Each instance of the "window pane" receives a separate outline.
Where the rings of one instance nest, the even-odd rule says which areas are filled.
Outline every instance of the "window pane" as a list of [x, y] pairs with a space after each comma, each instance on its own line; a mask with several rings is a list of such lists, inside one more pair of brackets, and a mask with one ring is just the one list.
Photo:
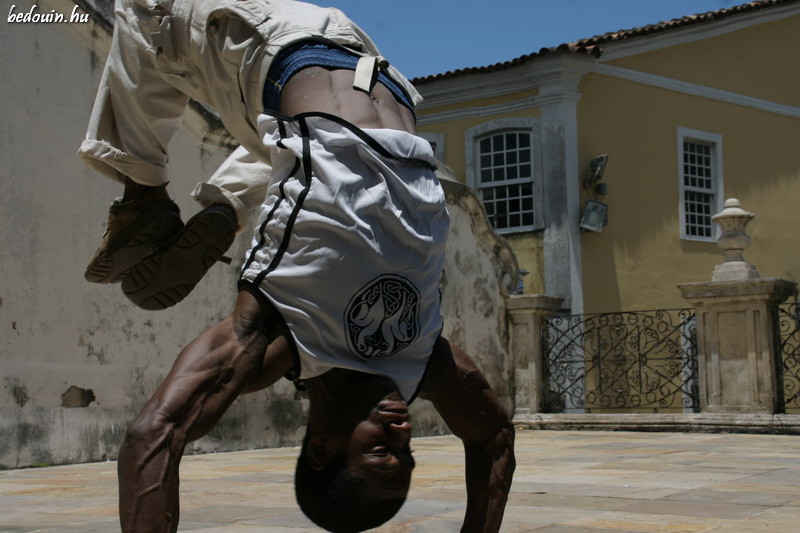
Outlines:
[[522, 195], [528, 197], [532, 197], [533, 195], [533, 183], [531, 182], [527, 182], [529, 183], [525, 183], [521, 184]]
[[[496, 209], [496, 213], [504, 217], [507, 213], [507, 205], [505, 201], [497, 201], [495, 204]], [[499, 193], [497, 197], [500, 197]]]
[[493, 137], [492, 138], [493, 145], [492, 147], [493, 151], [500, 151], [504, 150], [504, 137], [501, 135], [497, 135]]

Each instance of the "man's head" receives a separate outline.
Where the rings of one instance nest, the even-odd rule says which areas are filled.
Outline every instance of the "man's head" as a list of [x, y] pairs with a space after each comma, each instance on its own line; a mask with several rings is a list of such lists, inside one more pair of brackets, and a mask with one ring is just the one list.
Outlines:
[[[323, 423], [310, 423], [297, 464], [295, 486], [298, 503], [305, 514], [319, 526], [333, 532], [355, 532], [376, 527], [392, 518], [404, 503], [415, 463], [410, 448], [411, 427], [406, 402], [393, 393], [384, 397], [367, 412], [351, 402], [333, 402], [335, 407], [328, 409]], [[312, 421], [321, 419], [312, 415]]]

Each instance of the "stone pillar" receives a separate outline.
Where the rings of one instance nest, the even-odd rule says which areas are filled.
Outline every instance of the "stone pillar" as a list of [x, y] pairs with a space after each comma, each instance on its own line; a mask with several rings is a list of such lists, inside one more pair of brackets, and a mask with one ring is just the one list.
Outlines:
[[579, 87], [581, 79], [595, 65], [595, 59], [589, 56], [557, 54], [538, 61], [536, 65], [535, 85], [539, 91], [536, 101], [540, 115], [542, 176], [544, 201], [543, 206], [545, 225], [543, 236], [543, 259], [545, 290], [548, 294], [565, 298], [565, 304], [573, 314], [583, 313], [583, 286], [581, 236], [579, 225], [581, 204], [580, 197], [581, 178], [579, 164], [577, 107], [581, 95]]
[[699, 376], [701, 411], [706, 412], [773, 413], [778, 411], [780, 398], [779, 365], [774, 336], [775, 306], [793, 294], [796, 283], [788, 280], [767, 278], [754, 280], [684, 284], [679, 286], [683, 296], [696, 308]]
[[743, 231], [754, 215], [743, 210], [736, 198], [725, 201], [725, 209], [713, 218], [723, 229], [717, 244], [725, 250], [726, 261], [715, 268], [711, 282], [678, 285], [682, 294], [696, 309], [697, 325], [698, 365], [701, 411], [712, 413], [753, 413], [772, 414], [780, 410], [779, 356], [775, 348], [775, 332], [776, 306], [788, 298], [795, 290], [796, 282], [777, 278], [760, 278], [754, 266], [744, 260], [742, 253], [751, 240]]
[[514, 400], [514, 420], [522, 419], [533, 413], [540, 412], [543, 404], [542, 339], [542, 320], [554, 314], [563, 307], [564, 298], [539, 295], [514, 295], [507, 298], [507, 310], [511, 324], [511, 351], [514, 364], [515, 395]]

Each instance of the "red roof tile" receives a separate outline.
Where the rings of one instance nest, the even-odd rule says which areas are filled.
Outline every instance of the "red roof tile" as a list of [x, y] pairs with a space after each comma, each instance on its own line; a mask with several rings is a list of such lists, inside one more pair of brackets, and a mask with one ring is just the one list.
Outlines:
[[607, 33], [569, 43], [564, 43], [554, 47], [543, 48], [536, 52], [518, 57], [512, 60], [481, 67], [472, 67], [454, 70], [439, 74], [415, 78], [410, 81], [416, 85], [438, 80], [452, 78], [462, 75], [476, 73], [500, 71], [520, 65], [534, 59], [554, 54], [563, 53], [585, 54], [600, 57], [603, 51], [600, 45], [632, 38], [644, 36], [694, 25], [717, 21], [728, 17], [783, 5], [800, 2], [800, 0], [759, 0], [728, 8], [688, 16], [635, 28]]

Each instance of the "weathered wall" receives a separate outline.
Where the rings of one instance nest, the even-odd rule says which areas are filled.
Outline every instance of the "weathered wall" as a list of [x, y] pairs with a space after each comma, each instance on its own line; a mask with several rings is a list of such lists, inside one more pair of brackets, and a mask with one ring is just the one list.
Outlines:
[[[144, 312], [128, 302], [117, 287], [85, 283], [82, 273], [104, 230], [108, 204], [122, 191], [118, 185], [91, 172], [75, 155], [84, 133], [104, 61], [78, 40], [80, 36], [93, 35], [99, 50], [107, 37], [101, 27], [78, 35], [70, 24], [0, 24], [0, 184], [1, 241], [0, 254], [0, 468], [88, 461], [114, 458], [124, 429], [164, 376], [182, 346], [231, 311], [238, 265], [249, 243], [241, 237], [230, 252], [237, 258], [232, 266], [218, 264], [182, 304], [160, 313]], [[474, 354], [502, 395], [509, 391], [509, 371], [501, 280], [504, 271], [514, 272], [513, 260], [505, 251], [498, 260], [493, 255], [503, 243], [495, 241], [476, 202], [463, 195], [452, 202], [453, 236], [449, 245], [444, 300], [447, 334]], [[193, 445], [194, 452], [298, 444], [304, 430], [306, 402], [296, 399], [292, 385], [284, 380], [267, 391], [241, 397], [211, 434]], [[206, 152], [182, 132], [171, 145], [170, 188], [186, 219], [198, 209], [187, 194], [195, 182], [210, 175], [224, 154]], [[416, 402], [417, 432], [440, 432], [446, 430], [431, 408]], [[18, 10], [28, 10], [31, 4], [21, 1]]]
[[[479, 200], [469, 188], [459, 182], [451, 170], [442, 165], [438, 174], [445, 189], [451, 221], [442, 284], [442, 311], [445, 321], [444, 336], [467, 351], [479, 366], [510, 413], [513, 412], [513, 362], [510, 357], [508, 332], [506, 318], [506, 297], [516, 285], [517, 262], [508, 243], [494, 233]], [[419, 401], [411, 405], [416, 434], [434, 434], [446, 432], [446, 427], [427, 401]]]

